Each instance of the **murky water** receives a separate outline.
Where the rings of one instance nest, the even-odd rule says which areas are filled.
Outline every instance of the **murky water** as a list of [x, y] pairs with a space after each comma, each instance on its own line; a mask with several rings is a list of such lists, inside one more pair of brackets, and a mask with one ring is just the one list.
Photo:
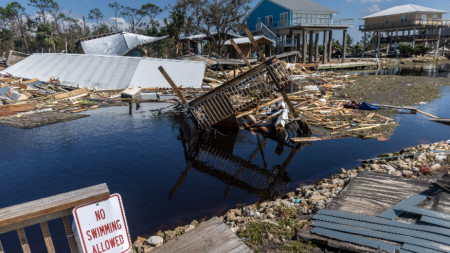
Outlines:
[[[293, 149], [257, 134], [242, 130], [235, 134], [211, 136], [201, 142], [187, 141], [189, 136], [198, 138], [187, 129], [188, 121], [184, 115], [176, 112], [156, 112], [152, 104], [144, 104], [139, 111], [130, 116], [127, 107], [112, 107], [86, 112], [90, 117], [69, 122], [26, 130], [0, 126], [0, 193], [0, 208], [105, 182], [112, 193], [121, 193], [131, 234], [134, 239], [139, 234], [152, 233], [165, 226], [183, 225], [195, 219], [221, 214], [230, 208], [295, 189], [299, 184], [311, 182], [337, 172], [341, 168], [350, 168], [359, 164], [358, 159], [369, 159], [381, 153], [393, 152], [414, 145], [450, 139], [450, 126], [429, 121], [425, 115], [399, 114], [395, 118], [400, 125], [388, 142], [380, 142], [376, 140], [344, 139], [314, 142], [298, 149]], [[420, 107], [420, 109], [443, 118], [450, 118], [450, 87], [442, 87], [442, 98]], [[67, 245], [61, 220], [50, 222], [50, 228], [56, 247], [66, 253]], [[45, 252], [44, 245], [39, 226], [34, 226], [26, 229], [33, 252]], [[15, 233], [11, 232], [0, 236], [6, 252], [18, 252], [20, 245]]]
[[379, 70], [367, 70], [361, 71], [362, 70], [345, 71], [341, 72], [356, 74], [369, 75], [391, 75], [414, 76], [442, 77], [450, 77], [450, 63], [417, 63], [415, 64], [399, 64], [395, 66], [386, 67]]

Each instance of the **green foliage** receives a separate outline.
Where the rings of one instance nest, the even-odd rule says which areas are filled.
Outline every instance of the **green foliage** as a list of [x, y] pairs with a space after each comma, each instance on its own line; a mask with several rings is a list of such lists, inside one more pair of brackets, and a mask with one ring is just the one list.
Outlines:
[[419, 45], [414, 48], [414, 52], [416, 55], [419, 54], [423, 56], [431, 50], [431, 48], [427, 47], [426, 47], [423, 45]]
[[406, 42], [400, 42], [397, 47], [397, 48], [400, 52], [400, 54], [404, 57], [410, 57], [414, 51], [413, 47], [408, 43]]

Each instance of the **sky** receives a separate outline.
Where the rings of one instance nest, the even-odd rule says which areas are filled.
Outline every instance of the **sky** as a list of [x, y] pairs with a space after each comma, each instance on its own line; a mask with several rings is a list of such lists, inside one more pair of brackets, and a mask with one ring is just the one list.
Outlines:
[[[446, 11], [450, 11], [450, 0], [363, 0], [312, 0], [315, 2], [339, 12], [335, 18], [351, 18], [355, 20], [354, 26], [348, 30], [350, 35], [355, 42], [361, 40], [362, 34], [358, 29], [363, 22], [360, 18], [375, 12], [399, 5], [410, 4], [415, 4]], [[90, 9], [98, 8], [104, 13], [105, 17], [103, 22], [108, 22], [114, 15], [113, 10], [107, 5], [114, 0], [57, 0], [61, 8], [72, 13], [72, 17], [81, 18], [83, 15], [87, 17]], [[162, 20], [168, 16], [168, 7], [175, 4], [176, 0], [154, 0], [150, 1], [146, 0], [117, 0], [120, 4], [138, 8], [142, 5], [149, 2], [156, 5], [166, 10], [156, 18]], [[15, 0], [21, 4], [26, 8], [28, 13], [34, 14], [37, 11], [28, 5], [29, 0]], [[335, 32], [333, 37], [341, 41], [342, 34]], [[0, 0], [0, 5], [4, 6], [13, 0]], [[253, 0], [251, 7], [255, 6], [260, 0]], [[450, 15], [445, 13], [444, 18], [450, 19]]]

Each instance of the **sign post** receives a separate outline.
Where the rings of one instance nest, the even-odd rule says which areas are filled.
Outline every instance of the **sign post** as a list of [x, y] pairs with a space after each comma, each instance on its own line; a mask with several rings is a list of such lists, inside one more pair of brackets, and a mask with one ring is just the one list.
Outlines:
[[82, 247], [84, 253], [123, 253], [128, 252], [131, 248], [131, 243], [124, 211], [121, 198], [119, 194], [112, 194], [109, 198], [76, 207], [73, 211], [73, 214]]

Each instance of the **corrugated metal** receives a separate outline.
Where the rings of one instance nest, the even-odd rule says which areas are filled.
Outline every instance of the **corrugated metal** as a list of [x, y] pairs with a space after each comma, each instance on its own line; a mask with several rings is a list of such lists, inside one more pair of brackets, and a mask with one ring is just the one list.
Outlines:
[[166, 71], [170, 76], [177, 86], [200, 88], [204, 77], [206, 64], [204, 62], [184, 61], [177, 60], [157, 59], [147, 60], [151, 58], [145, 58], [141, 60], [138, 65], [134, 76], [131, 81], [130, 86], [141, 87], [147, 87], [150, 80], [154, 85], [153, 87], [171, 88], [171, 87], [157, 68], [162, 65]]
[[[234, 42], [239, 45], [240, 44], [250, 44], [250, 41], [248, 37], [245, 37], [241, 38], [233, 39]], [[275, 41], [270, 39], [267, 37], [263, 35], [258, 35], [260, 36], [255, 36], [254, 39], [257, 42], [264, 39], [271, 42], [271, 43], [275, 43]], [[231, 42], [231, 40], [227, 40], [224, 44], [225, 45], [232, 45]]]
[[447, 13], [447, 11], [440, 10], [422, 6], [411, 4], [407, 4], [405, 5], [395, 6], [372, 14], [364, 17], [362, 19], [378, 17], [379, 17], [402, 14], [419, 12], [434, 13]]
[[182, 61], [176, 60], [132, 57], [95, 55], [75, 54], [33, 54], [22, 61], [0, 72], [1, 73], [29, 79], [36, 78], [42, 81], [48, 81], [51, 77], [58, 78], [64, 84], [73, 86], [86, 87], [92, 89], [96, 86], [100, 89], [120, 89], [135, 86], [146, 88], [169, 88], [170, 86], [157, 68], [162, 65], [178, 86], [183, 84], [183, 87], [192, 87], [197, 88], [201, 87], [206, 65], [204, 62]]
[[82, 40], [81, 45], [85, 54], [108, 55], [117, 55], [119, 56], [124, 55], [131, 50], [140, 45], [151, 43], [165, 38], [168, 36], [160, 37], [154, 37], [146, 36], [130, 33], [123, 32], [121, 33], [99, 38], [83, 41]]

